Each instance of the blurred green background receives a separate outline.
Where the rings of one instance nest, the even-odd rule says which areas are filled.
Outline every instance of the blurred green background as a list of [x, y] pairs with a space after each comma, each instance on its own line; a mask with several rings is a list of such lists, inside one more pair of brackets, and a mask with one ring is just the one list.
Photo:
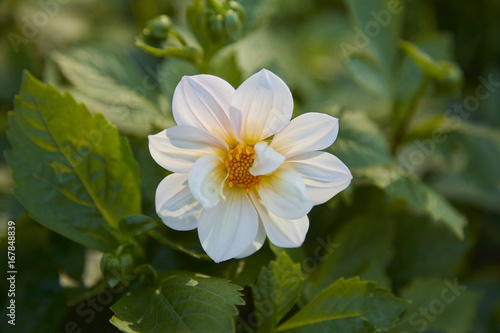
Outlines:
[[[77, 101], [84, 102], [92, 112], [101, 112], [128, 137], [141, 169], [144, 214], [154, 218], [154, 189], [165, 173], [150, 159], [145, 137], [173, 124], [169, 111], [173, 89], [182, 75], [204, 71], [221, 76], [236, 87], [247, 77], [265, 66], [280, 76], [291, 88], [296, 104], [295, 115], [311, 111], [325, 112], [340, 117], [340, 138], [331, 149], [352, 169], [355, 178], [348, 191], [312, 211], [311, 219], [319, 223], [311, 227], [304, 247], [289, 254], [297, 263], [315, 250], [317, 236], [332, 235], [335, 243], [350, 245], [314, 272], [304, 290], [305, 300], [332, 279], [357, 275], [377, 281], [405, 298], [415, 299], [414, 312], [431, 298], [420, 290], [440, 290], [439, 283], [459, 279], [468, 292], [442, 316], [429, 321], [428, 332], [500, 332], [500, 25], [498, 0], [458, 1], [404, 1], [405, 11], [365, 48], [349, 61], [341, 45], [356, 45], [357, 6], [371, 7], [370, 1], [284, 0], [241, 0], [247, 16], [240, 39], [216, 53], [209, 68], [197, 67], [181, 59], [155, 57], [134, 44], [151, 19], [165, 13], [191, 46], [199, 47], [186, 22], [186, 9], [191, 1], [171, 0], [0, 0], [0, 146], [3, 152], [10, 147], [6, 135], [7, 115], [20, 88], [23, 69], [65, 91], [70, 91]], [[64, 332], [73, 321], [82, 332], [119, 332], [110, 322], [112, 300], [91, 303], [102, 290], [98, 254], [35, 223], [12, 194], [14, 186], [3, 153], [0, 157], [0, 210], [2, 254], [6, 246], [4, 222], [14, 219], [17, 224], [18, 298], [24, 305], [18, 311], [19, 324], [13, 332]], [[148, 239], [145, 246], [154, 267], [191, 269], [234, 280], [234, 264], [222, 264], [215, 269], [186, 257], [176, 257], [174, 251]], [[447, 200], [468, 220], [464, 240], [460, 240], [439, 220], [460, 220], [451, 213], [429, 207], [437, 202], [399, 179], [401, 169]], [[250, 281], [273, 255], [267, 244], [260, 254], [252, 258], [256, 273], [248, 272]], [[415, 44], [429, 59], [397, 45], [398, 36]], [[478, 96], [478, 89], [488, 95], [460, 113], [455, 105], [466, 105], [468, 96]], [[428, 141], [436, 128], [446, 133], [446, 141]], [[401, 326], [393, 332], [418, 332], [420, 325]], [[197, 238], [163, 231], [187, 244]], [[162, 83], [143, 93], [144, 79]], [[2, 278], [0, 303], [4, 304], [6, 281]], [[378, 69], [387, 65], [387, 75], [371, 70], [373, 62]], [[459, 119], [460, 125], [454, 128], [447, 114]], [[2, 332], [10, 332], [2, 312]], [[444, 71], [431, 78], [433, 67]], [[392, 160], [394, 170], [384, 166]], [[235, 281], [244, 287], [248, 280]], [[126, 106], [125, 116], [117, 112]], [[127, 88], [130, 95], [119, 95]]]

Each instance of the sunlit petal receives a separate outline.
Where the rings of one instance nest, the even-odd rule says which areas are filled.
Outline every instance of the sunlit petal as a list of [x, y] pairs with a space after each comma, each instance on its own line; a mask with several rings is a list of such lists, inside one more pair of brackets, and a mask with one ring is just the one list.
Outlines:
[[330, 146], [335, 140], [338, 134], [339, 128], [338, 123], [338, 119], [325, 114], [317, 113], [307, 113], [297, 117], [291, 121], [289, 125], [282, 131], [275, 135], [271, 144], [274, 149], [287, 158], [299, 153], [324, 149]]
[[175, 120], [178, 125], [189, 125], [204, 129], [212, 133], [229, 144], [235, 143], [235, 140], [228, 114], [230, 103], [235, 91], [231, 85], [222, 79], [211, 75], [197, 75], [193, 76], [184, 76], [181, 81], [175, 89], [172, 104], [172, 112]]
[[268, 70], [264, 69], [245, 80], [236, 91], [231, 102], [230, 111], [230, 118], [235, 134], [239, 141], [252, 145], [278, 132], [284, 128], [289, 124], [293, 111], [293, 99], [290, 91], [286, 84], [277, 76]]

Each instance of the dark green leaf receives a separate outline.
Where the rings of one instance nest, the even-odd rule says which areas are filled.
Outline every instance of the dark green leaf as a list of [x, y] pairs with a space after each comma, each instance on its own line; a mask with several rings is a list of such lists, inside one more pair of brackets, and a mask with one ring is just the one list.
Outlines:
[[155, 228], [156, 224], [154, 220], [147, 216], [141, 215], [131, 215], [121, 219], [119, 222], [119, 228], [121, 232], [131, 237], [140, 235], [146, 232]]
[[7, 152], [8, 163], [13, 171], [13, 177], [18, 186], [15, 190], [15, 195], [37, 221], [49, 228], [85, 246], [105, 251], [116, 247], [118, 234], [118, 220], [124, 216], [140, 213], [140, 194], [138, 166], [133, 157], [127, 140], [119, 135], [116, 129], [100, 114], [92, 116], [85, 106], [76, 103], [69, 94], [62, 95], [52, 87], [41, 83], [26, 72], [20, 94], [16, 97], [15, 110], [9, 117], [9, 127], [8, 136], [13, 149]]
[[403, 331], [412, 332], [436, 331], [447, 333], [464, 333], [469, 332], [475, 315], [477, 306], [481, 296], [475, 292], [467, 290], [467, 286], [460, 283], [455, 279], [447, 279], [443, 280], [432, 278], [423, 280], [416, 280], [407, 288], [402, 293], [402, 297], [411, 300], [411, 305], [397, 324], [390, 332], [398, 333]]
[[335, 235], [332, 245], [327, 251], [328, 255], [319, 267], [315, 275], [311, 277], [312, 281], [308, 281], [308, 296], [310, 299], [311, 294], [316, 295], [322, 290], [338, 279], [342, 277], [348, 278], [358, 276], [363, 280], [374, 281], [385, 287], [391, 286], [385, 272], [394, 254], [393, 244], [396, 230], [394, 221], [390, 218], [362, 216], [356, 219], [347, 221], [344, 225]]
[[337, 141], [331, 146], [330, 151], [338, 157], [350, 168], [364, 168], [372, 165], [388, 163], [391, 161], [387, 143], [383, 135], [373, 121], [368, 118], [361, 112], [344, 112], [339, 117], [339, 122], [340, 126], [339, 135]]
[[427, 218], [404, 215], [400, 215], [398, 218], [397, 230], [397, 234], [395, 238], [395, 255], [389, 267], [389, 272], [393, 280], [394, 286], [397, 287], [404, 285], [416, 278], [432, 276], [456, 276], [458, 268], [470, 246], [470, 240], [459, 241], [450, 229], [445, 226], [435, 224]]
[[294, 264], [285, 252], [282, 252], [275, 261], [271, 262], [268, 267], [263, 267], [256, 283], [252, 289], [255, 309], [262, 312], [265, 318], [260, 325], [261, 329], [265, 328], [269, 330], [273, 330], [279, 322], [291, 309], [300, 297], [303, 281], [300, 264]]
[[140, 333], [151, 332], [187, 332], [191, 333], [202, 332], [234, 332], [235, 327], [233, 318], [238, 312], [235, 306], [244, 304], [238, 291], [242, 288], [223, 280], [189, 272], [183, 272], [173, 271], [160, 274], [155, 285], [143, 285], [133, 290], [128, 294], [124, 296], [115, 304], [111, 308], [115, 314], [111, 319], [111, 323], [124, 332], [136, 332]]
[[386, 330], [392, 327], [397, 318], [407, 306], [408, 302], [393, 295], [390, 291], [377, 288], [376, 283], [363, 281], [356, 277], [348, 280], [340, 279], [322, 292], [301, 310], [278, 328], [278, 332], [326, 332], [373, 332], [377, 330]]
[[417, 178], [413, 176], [406, 177], [404, 172], [391, 164], [386, 166], [375, 166], [370, 168], [355, 170], [353, 174], [358, 177], [367, 179], [380, 188], [384, 190], [392, 197], [406, 201], [410, 206], [429, 215], [435, 221], [446, 225], [462, 240], [464, 236], [462, 231], [467, 224], [466, 218], [457, 211], [453, 206], [449, 204], [445, 198], [433, 190]]

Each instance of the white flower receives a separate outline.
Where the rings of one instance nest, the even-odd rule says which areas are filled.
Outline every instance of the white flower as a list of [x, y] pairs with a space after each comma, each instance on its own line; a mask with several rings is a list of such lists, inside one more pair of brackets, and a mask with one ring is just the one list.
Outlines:
[[350, 171], [338, 158], [321, 150], [330, 146], [338, 135], [338, 119], [319, 113], [305, 113], [290, 121], [293, 109], [293, 100], [290, 90], [282, 80], [270, 71], [264, 69], [249, 78], [236, 90], [224, 80], [210, 75], [185, 76], [175, 89], [172, 105], [173, 115], [177, 125], [149, 137], [149, 147], [151, 154], [157, 163], [173, 173], [165, 178], [159, 185], [156, 192], [156, 211], [166, 225], [175, 230], [190, 230], [196, 228], [203, 248], [215, 262], [251, 255], [261, 247], [267, 236], [272, 243], [280, 247], [299, 247], [303, 242], [309, 226], [308, 213], [313, 206], [325, 202], [348, 186], [352, 178]]

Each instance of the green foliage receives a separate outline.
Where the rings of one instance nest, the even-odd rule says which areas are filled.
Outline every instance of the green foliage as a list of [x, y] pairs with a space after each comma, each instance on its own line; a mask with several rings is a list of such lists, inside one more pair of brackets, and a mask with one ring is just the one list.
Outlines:
[[435, 278], [416, 280], [402, 292], [402, 296], [412, 301], [410, 306], [397, 324], [390, 332], [396, 332], [409, 331], [407, 332], [437, 331], [447, 333], [463, 333], [470, 332], [470, 330], [480, 296], [478, 293], [468, 290], [467, 286], [460, 283], [455, 279], [449, 279], [442, 280]]
[[263, 267], [258, 278], [257, 282], [252, 289], [255, 309], [269, 315], [263, 321], [260, 327], [262, 329], [273, 330], [279, 322], [291, 309], [299, 299], [302, 287], [303, 281], [300, 265], [294, 264], [285, 252], [282, 252], [275, 261], [271, 262], [268, 267]]
[[[210, 0], [55, 1], [18, 0], [1, 2], [0, 8], [0, 68], [0, 147], [4, 153], [0, 159], [0, 221], [16, 221], [16, 243], [10, 243], [5, 225], [0, 224], [0, 249], [7, 254], [15, 244], [16, 266], [16, 332], [149, 332], [398, 332], [498, 332], [500, 327], [500, 265], [497, 254], [500, 250], [500, 121], [499, 2], [490, 1], [479, 6], [463, 0], [445, 4], [431, 1], [365, 0], [326, 1]], [[148, 136], [175, 125], [171, 110], [174, 90], [183, 76], [203, 73], [219, 76], [236, 88], [247, 78], [264, 67], [274, 72], [288, 84], [294, 99], [294, 118], [305, 112], [323, 112], [339, 118], [339, 137], [328, 150], [347, 164], [354, 177], [348, 189], [308, 213], [310, 226], [302, 247], [281, 249], [268, 241], [253, 255], [216, 264], [204, 253], [196, 230], [181, 232], [167, 228], [156, 215], [155, 191], [160, 181], [170, 173], [155, 163], [148, 149]], [[8, 301], [2, 298], [0, 316], [6, 318]], [[3, 319], [0, 332], [14, 329]], [[3, 278], [0, 288], [7, 291], [10, 282]]]
[[279, 332], [373, 332], [377, 330], [386, 330], [390, 328], [407, 306], [408, 302], [393, 295], [390, 291], [377, 288], [376, 283], [361, 281], [357, 278], [345, 280], [341, 278], [324, 290], [315, 298], [295, 315], [277, 328]]
[[343, 112], [339, 117], [340, 128], [338, 141], [330, 147], [330, 151], [352, 168], [365, 168], [374, 165], [390, 163], [391, 159], [387, 142], [383, 135], [374, 122], [361, 112]]
[[108, 118], [124, 132], [142, 135], [150, 132], [153, 125], [167, 127], [173, 124], [166, 116], [163, 106], [165, 102], [162, 97], [157, 94], [160, 85], [156, 77], [156, 67], [148, 67], [144, 71], [136, 65], [130, 57], [121, 49], [89, 47], [76, 48], [69, 51], [54, 54], [54, 59], [67, 79], [75, 86], [72, 92], [76, 99], [87, 104], [91, 111], [101, 113]]
[[125, 216], [139, 213], [141, 200], [139, 189], [138, 168], [126, 139], [119, 136], [117, 130], [100, 114], [92, 116], [84, 105], [76, 103], [70, 95], [62, 95], [51, 86], [42, 84], [26, 72], [20, 94], [16, 98], [15, 110], [9, 117], [9, 126], [8, 137], [13, 149], [7, 152], [7, 161], [13, 172], [13, 177], [18, 186], [15, 190], [16, 197], [37, 221], [51, 229], [87, 247], [103, 250], [114, 248], [120, 240], [119, 235], [116, 231], [119, 219]]
[[115, 314], [110, 322], [124, 332], [206, 332], [207, 330], [217, 332], [233, 332], [235, 327], [233, 317], [238, 313], [235, 306], [244, 304], [238, 292], [241, 288], [224, 280], [189, 272], [164, 272], [158, 276], [157, 282], [152, 285], [143, 285], [133, 290], [118, 301], [111, 308]]

